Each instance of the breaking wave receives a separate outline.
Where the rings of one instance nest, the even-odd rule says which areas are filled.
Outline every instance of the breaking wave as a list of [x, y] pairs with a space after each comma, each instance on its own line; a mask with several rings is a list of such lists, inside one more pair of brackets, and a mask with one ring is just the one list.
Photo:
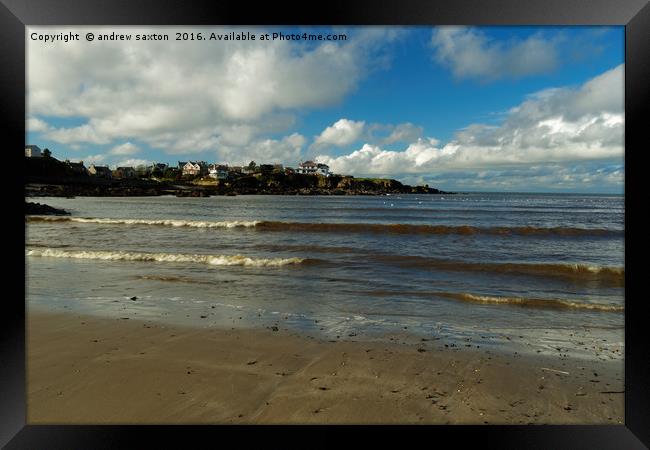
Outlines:
[[160, 220], [134, 219], [89, 218], [73, 217], [27, 216], [27, 222], [64, 222], [87, 223], [118, 225], [140, 225], [163, 226], [181, 227], [204, 228], [225, 228], [248, 227], [254, 227], [261, 222], [257, 221], [194, 221], [170, 219]]
[[567, 300], [534, 298], [512, 297], [504, 297], [477, 295], [465, 293], [434, 293], [438, 296], [466, 302], [484, 304], [501, 304], [525, 307], [552, 309], [575, 310], [584, 310], [608, 312], [620, 312], [624, 311], [624, 306], [575, 302]]
[[322, 232], [343, 233], [347, 232], [401, 234], [448, 234], [471, 235], [479, 234], [496, 235], [543, 235], [578, 236], [597, 236], [622, 235], [622, 231], [602, 229], [589, 229], [565, 227], [553, 227], [549, 228], [531, 227], [478, 227], [467, 225], [452, 226], [446, 225], [387, 224], [353, 223], [309, 223], [262, 221], [255, 226], [258, 230], [273, 231], [289, 231]]
[[395, 295], [404, 295], [410, 297], [418, 297], [422, 298], [441, 297], [464, 302], [489, 305], [510, 305], [514, 306], [560, 310], [583, 310], [601, 312], [623, 312], [625, 306], [578, 302], [568, 300], [556, 299], [534, 298], [479, 295], [466, 293], [442, 292], [397, 291], [383, 290], [363, 291], [364, 295], [385, 297]]
[[167, 282], [178, 283], [199, 284], [220, 285], [226, 283], [231, 283], [235, 280], [210, 280], [200, 279], [189, 277], [184, 276], [166, 275], [136, 275], [135, 279]]
[[276, 267], [306, 263], [314, 260], [299, 258], [252, 258], [240, 255], [211, 255], [189, 254], [157, 253], [149, 253], [114, 251], [75, 251], [51, 249], [31, 249], [26, 252], [26, 256], [64, 258], [87, 259], [118, 261], [166, 262], [179, 262], [200, 263], [218, 266], [241, 266], [264, 267]]
[[324, 246], [313, 244], [307, 244], [303, 245], [297, 244], [258, 244], [254, 246], [257, 249], [268, 251], [295, 252], [320, 253], [345, 254], [351, 254], [363, 252], [367, 252], [367, 249], [360, 249], [351, 247], [329, 246]]
[[625, 283], [625, 268], [615, 267], [597, 266], [582, 264], [506, 263], [476, 262], [468, 262], [413, 256], [389, 255], [370, 256], [377, 261], [412, 268], [427, 268], [456, 271], [467, 271], [542, 276], [567, 279], [578, 282], [597, 282], [614, 287], [623, 287]]
[[520, 235], [561, 236], [623, 236], [623, 230], [574, 228], [570, 227], [478, 227], [467, 225], [432, 225], [398, 224], [354, 223], [323, 223], [268, 221], [194, 221], [169, 219], [161, 220], [93, 218], [46, 216], [29, 216], [25, 219], [29, 222], [68, 222], [125, 225], [148, 225], [205, 228], [252, 228], [262, 231], [290, 231], [332, 233], [372, 233], [395, 234], [440, 234], [475, 235], [479, 234], [492, 235]]

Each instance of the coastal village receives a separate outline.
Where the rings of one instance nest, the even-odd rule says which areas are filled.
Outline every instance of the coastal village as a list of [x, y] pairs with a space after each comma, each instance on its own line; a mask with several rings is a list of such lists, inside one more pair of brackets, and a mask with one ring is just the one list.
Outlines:
[[409, 186], [395, 179], [381, 178], [364, 178], [333, 173], [327, 165], [313, 160], [298, 162], [295, 167], [287, 167], [278, 163], [258, 163], [251, 161], [246, 165], [231, 165], [224, 163], [208, 163], [204, 161], [178, 161], [176, 165], [156, 162], [147, 165], [110, 167], [96, 164], [85, 165], [83, 161], [74, 162], [67, 160], [61, 161], [55, 158], [49, 149], [42, 149], [35, 145], [25, 145], [26, 190], [26, 197], [53, 196], [63, 197], [86, 196], [147, 196], [174, 195], [178, 197], [208, 197], [214, 195], [361, 195], [422, 194], [443, 194], [447, 193], [428, 186]]
[[[285, 167], [281, 164], [258, 164], [253, 161], [244, 166], [231, 166], [227, 164], [208, 163], [204, 161], [179, 161], [175, 167], [164, 163], [153, 163], [149, 165], [141, 165], [136, 167], [126, 166], [121, 166], [111, 169], [107, 166], [91, 164], [86, 168], [83, 161], [73, 162], [65, 159], [63, 163], [68, 167], [71, 173], [106, 179], [128, 179], [147, 178], [175, 180], [208, 179], [228, 181], [249, 175], [279, 173], [287, 175], [297, 173], [329, 177], [333, 175], [328, 165], [312, 161], [299, 162], [296, 168]], [[41, 150], [37, 145], [26, 145], [25, 150], [25, 158], [53, 158], [51, 152], [47, 149]]]

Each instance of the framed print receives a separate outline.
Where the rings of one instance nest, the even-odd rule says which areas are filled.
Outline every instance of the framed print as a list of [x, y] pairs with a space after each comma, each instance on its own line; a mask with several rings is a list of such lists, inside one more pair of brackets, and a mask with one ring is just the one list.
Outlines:
[[[9, 233], [25, 236], [13, 253], [22, 254], [25, 284], [6, 297], [3, 333], [3, 442], [8, 448], [125, 446], [134, 439], [214, 439], [215, 433], [243, 431], [250, 425], [283, 425], [328, 433], [321, 425], [363, 425], [365, 431], [384, 429], [489, 441], [500, 448], [641, 448], [648, 445], [648, 353], [643, 334], [642, 301], [633, 297], [640, 270], [631, 258], [637, 250], [641, 131], [648, 95], [647, 32], [650, 13], [646, 2], [475, 2], [332, 2], [310, 11], [273, 4], [254, 8], [231, 2], [59, 2], [2, 0], [3, 111], [15, 173], [9, 177], [11, 205], [25, 209], [24, 220], [7, 219]], [[19, 139], [25, 142], [25, 157], [15, 156]], [[254, 427], [273, 434], [277, 427]]]

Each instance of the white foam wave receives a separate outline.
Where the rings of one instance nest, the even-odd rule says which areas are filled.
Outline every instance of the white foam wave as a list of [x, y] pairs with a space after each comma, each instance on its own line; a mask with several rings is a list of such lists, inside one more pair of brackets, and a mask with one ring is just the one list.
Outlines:
[[156, 253], [125, 252], [123, 251], [73, 251], [54, 249], [31, 249], [26, 252], [26, 256], [65, 258], [88, 259], [119, 261], [168, 262], [178, 262], [201, 263], [217, 266], [241, 266], [264, 267], [277, 267], [294, 264], [300, 264], [305, 260], [301, 258], [252, 258], [241, 255], [210, 255], [188, 254]]
[[260, 221], [195, 221], [167, 219], [162, 220], [144, 219], [122, 219], [100, 218], [64, 217], [38, 217], [27, 219], [31, 221], [60, 222], [93, 223], [98, 224], [123, 225], [151, 225], [181, 227], [206, 228], [224, 228], [247, 227], [254, 227], [260, 223]]
[[575, 309], [602, 311], [607, 311], [620, 312], [624, 310], [624, 307], [619, 305], [613, 305], [582, 303], [575, 302], [567, 300], [533, 299], [514, 297], [499, 297], [468, 294], [449, 294], [448, 296], [467, 301], [489, 304], [507, 304], [524, 306]]

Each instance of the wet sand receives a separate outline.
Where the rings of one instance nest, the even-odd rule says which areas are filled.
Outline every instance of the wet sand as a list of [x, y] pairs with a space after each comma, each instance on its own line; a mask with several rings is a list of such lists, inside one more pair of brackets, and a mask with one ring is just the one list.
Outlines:
[[333, 342], [292, 334], [284, 330], [251, 330], [195, 329], [171, 326], [162, 323], [29, 311], [27, 322], [27, 424], [36, 424], [366, 424], [620, 424], [624, 422], [623, 362], [616, 363], [497, 353], [482, 349], [445, 347], [442, 341], [409, 342], [404, 344], [355, 341]]

